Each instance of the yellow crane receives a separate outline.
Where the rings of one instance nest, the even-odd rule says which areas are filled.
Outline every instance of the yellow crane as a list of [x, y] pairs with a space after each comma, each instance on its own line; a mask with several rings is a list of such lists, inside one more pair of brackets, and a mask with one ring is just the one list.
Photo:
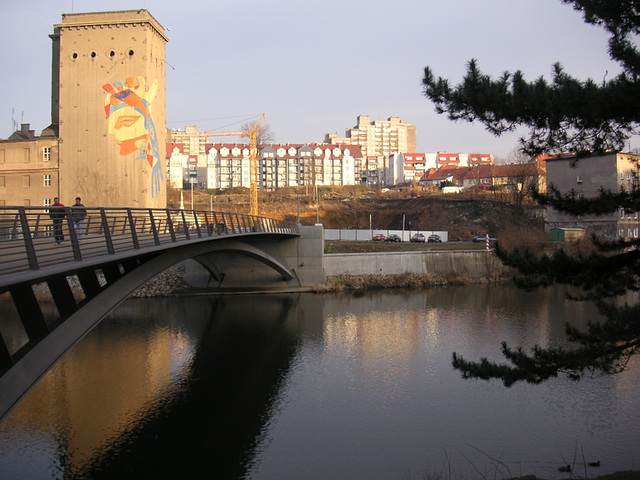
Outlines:
[[257, 192], [258, 172], [257, 158], [258, 148], [257, 144], [258, 124], [262, 121], [266, 114], [264, 112], [259, 119], [249, 131], [222, 131], [218, 132], [214, 131], [210, 131], [204, 132], [204, 135], [211, 136], [234, 136], [249, 137], [250, 161], [250, 215], [258, 215], [258, 196]]

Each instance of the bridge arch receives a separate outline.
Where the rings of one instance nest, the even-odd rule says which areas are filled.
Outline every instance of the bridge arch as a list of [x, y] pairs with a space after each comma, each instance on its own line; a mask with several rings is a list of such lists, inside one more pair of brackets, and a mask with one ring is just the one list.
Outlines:
[[263, 249], [256, 247], [255, 245], [239, 241], [223, 241], [216, 244], [205, 252], [199, 255], [193, 255], [190, 257], [204, 267], [211, 275], [222, 283], [224, 274], [211, 259], [211, 254], [224, 253], [232, 253], [242, 255], [256, 260], [266, 265], [274, 270], [281, 275], [284, 280], [291, 282], [297, 286], [301, 286], [293, 269], [291, 270], [281, 261], [269, 254]]

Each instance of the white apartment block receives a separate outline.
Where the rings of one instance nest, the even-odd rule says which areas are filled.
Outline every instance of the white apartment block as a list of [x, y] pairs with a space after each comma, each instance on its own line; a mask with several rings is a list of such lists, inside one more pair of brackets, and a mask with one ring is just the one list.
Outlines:
[[[259, 148], [258, 159], [258, 188], [271, 189], [293, 186], [353, 185], [360, 182], [360, 172], [355, 166], [363, 164], [359, 146], [317, 144], [270, 144]], [[167, 144], [167, 162], [169, 185], [174, 188], [183, 188], [191, 184], [200, 188], [215, 188], [250, 187], [250, 153], [248, 144], [228, 143], [207, 144], [195, 154], [192, 149], [185, 147], [189, 142], [182, 143], [174, 137], [175, 142]]]

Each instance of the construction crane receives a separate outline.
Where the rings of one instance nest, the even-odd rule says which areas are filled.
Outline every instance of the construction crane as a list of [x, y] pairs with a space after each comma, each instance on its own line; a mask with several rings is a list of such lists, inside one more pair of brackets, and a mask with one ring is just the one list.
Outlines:
[[266, 114], [264, 112], [259, 119], [249, 131], [222, 131], [218, 132], [214, 131], [203, 132], [205, 136], [234, 136], [249, 137], [250, 159], [250, 215], [258, 215], [258, 203], [257, 182], [258, 178], [257, 151], [257, 144], [258, 124], [262, 121]]

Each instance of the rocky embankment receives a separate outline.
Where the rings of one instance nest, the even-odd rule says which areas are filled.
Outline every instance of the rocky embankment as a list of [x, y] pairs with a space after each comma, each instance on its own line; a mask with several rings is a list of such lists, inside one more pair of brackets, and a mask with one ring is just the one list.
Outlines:
[[184, 270], [180, 267], [171, 267], [147, 282], [134, 291], [129, 298], [142, 298], [168, 296], [177, 291], [187, 290], [189, 286], [184, 279]]

